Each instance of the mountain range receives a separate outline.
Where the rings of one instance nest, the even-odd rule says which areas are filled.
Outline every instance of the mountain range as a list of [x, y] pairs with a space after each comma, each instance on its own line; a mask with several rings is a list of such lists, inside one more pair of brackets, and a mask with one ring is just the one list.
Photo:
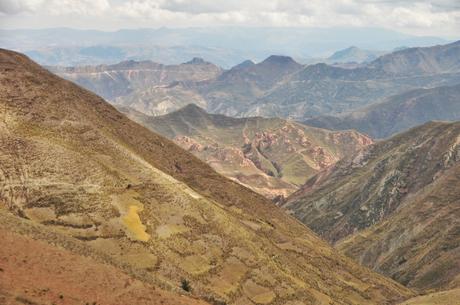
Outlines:
[[332, 132], [327, 130], [306, 126], [298, 123], [277, 118], [263, 118], [259, 117], [245, 118], [233, 118], [222, 115], [210, 114], [194, 104], [190, 104], [181, 109], [163, 116], [148, 116], [130, 108], [120, 108], [129, 118], [166, 137], [212, 166], [216, 171], [240, 183], [269, 198], [280, 200], [296, 190], [309, 178], [316, 173], [332, 165], [344, 156], [352, 155], [367, 145], [373, 143], [371, 139], [353, 131], [343, 131]]
[[[11, 51], [0, 50], [0, 107], [1, 111], [0, 136], [0, 211], [2, 236], [0, 249], [2, 278], [17, 279], [26, 278], [27, 282], [1, 284], [0, 300], [30, 304], [55, 302], [69, 304], [82, 301], [87, 303], [117, 304], [122, 300], [132, 303], [146, 303], [158, 293], [157, 303], [176, 304], [204, 304], [200, 300], [192, 301], [190, 296], [214, 304], [392, 304], [415, 295], [411, 290], [354, 262], [339, 253], [304, 226], [263, 197], [218, 174], [208, 165], [163, 137], [131, 121], [98, 96], [52, 74], [22, 55]], [[101, 293], [96, 295], [91, 284], [102, 284]]]
[[460, 237], [459, 233], [460, 223], [459, 194], [460, 174], [460, 123], [430, 122], [369, 146], [354, 156], [343, 159], [330, 168], [321, 172], [309, 180], [301, 189], [289, 197], [284, 207], [321, 236], [335, 245], [342, 252], [377, 271], [389, 276], [407, 286], [422, 291], [459, 288]]
[[[190, 72], [188, 66], [178, 65], [184, 76], [160, 87], [154, 82], [139, 86], [123, 81], [119, 87], [114, 80], [99, 82], [97, 92], [114, 104], [129, 107], [149, 115], [157, 115], [176, 110], [191, 102], [205, 108], [208, 112], [240, 117], [256, 116], [289, 118], [303, 122], [320, 116], [344, 116], [355, 111], [364, 111], [365, 107], [386, 102], [393, 97], [418, 89], [432, 89], [438, 87], [454, 86], [460, 83], [460, 41], [451, 44], [422, 48], [407, 48], [384, 55], [370, 62], [350, 66], [330, 65], [322, 63], [310, 65], [301, 65], [288, 56], [273, 55], [258, 63], [247, 61], [228, 70], [221, 70], [216, 66], [201, 61], [201, 68], [206, 75], [200, 81]], [[63, 74], [61, 68], [49, 68], [54, 72], [91, 90], [95, 90], [92, 84], [95, 76], [73, 71], [68, 67]], [[115, 99], [113, 92], [118, 87], [134, 89], [130, 92], [118, 93]], [[428, 111], [424, 119], [450, 119], [435, 115], [431, 118]], [[120, 73], [116, 70], [112, 72], [107, 71], [110, 75]]]
[[427, 122], [433, 120], [446, 120], [453, 121], [460, 120], [460, 84], [458, 85], [437, 87], [429, 89], [416, 89], [393, 96], [387, 98], [383, 101], [354, 111], [348, 114], [337, 116], [323, 116], [310, 119], [303, 122], [307, 125], [336, 130], [354, 129], [364, 133], [376, 139], [382, 138], [386, 138], [397, 133]]
[[246, 59], [260, 61], [272, 54], [287, 54], [304, 63], [314, 58], [323, 58], [338, 50], [344, 49], [352, 45], [367, 50], [392, 50], [401, 46], [418, 47], [447, 43], [443, 38], [415, 36], [385, 29], [356, 27], [321, 28], [289, 27], [253, 27], [221, 26], [217, 27], [166, 28], [122, 29], [114, 31], [83, 30], [67, 28], [0, 30], [0, 46], [24, 52], [43, 65], [78, 65], [111, 64], [128, 60], [150, 60], [167, 64], [178, 64], [192, 57], [202, 57], [225, 68], [229, 68]]
[[[354, 110], [380, 101], [390, 96], [423, 87], [430, 88], [446, 85], [457, 85], [460, 81], [459, 65], [460, 61], [460, 42], [445, 45], [423, 48], [410, 48], [384, 55], [369, 63], [355, 68], [347, 68], [323, 64], [309, 65], [292, 74], [286, 79], [262, 94], [253, 98], [251, 103], [239, 109], [238, 115], [253, 115], [289, 117], [298, 120], [303, 120], [322, 115], [334, 115]], [[226, 112], [218, 108], [218, 112]]]

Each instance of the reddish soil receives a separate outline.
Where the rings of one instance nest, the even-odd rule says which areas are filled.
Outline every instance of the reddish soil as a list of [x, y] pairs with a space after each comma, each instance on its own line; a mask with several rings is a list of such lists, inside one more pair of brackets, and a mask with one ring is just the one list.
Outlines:
[[205, 305], [205, 302], [185, 296], [171, 293], [144, 283], [131, 277], [119, 270], [111, 266], [102, 264], [90, 259], [50, 245], [42, 241], [35, 240], [0, 228], [0, 304], [5, 305], [20, 304], [35, 305], [41, 304], [72, 305], [76, 304], [87, 305], [103, 305], [142, 304], [155, 305], [159, 304], [168, 305]]

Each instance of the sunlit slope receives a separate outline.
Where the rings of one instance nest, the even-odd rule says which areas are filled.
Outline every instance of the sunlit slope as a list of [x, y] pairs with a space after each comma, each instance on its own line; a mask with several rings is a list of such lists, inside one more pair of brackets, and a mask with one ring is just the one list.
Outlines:
[[[1, 83], [0, 148], [0, 206], [16, 216], [47, 227], [52, 232], [77, 239], [90, 246], [114, 266], [128, 265], [127, 271], [146, 282], [158, 282], [164, 287], [179, 287], [182, 278], [188, 280], [193, 294], [216, 304], [220, 301], [229, 304], [349, 304], [388, 304], [411, 296], [412, 292], [390, 280], [356, 264], [338, 253], [303, 226], [261, 196], [219, 175], [203, 162], [164, 138], [129, 120], [99, 97], [49, 73], [20, 54], [3, 50], [0, 54]], [[43, 239], [53, 244], [55, 234], [46, 234]]]

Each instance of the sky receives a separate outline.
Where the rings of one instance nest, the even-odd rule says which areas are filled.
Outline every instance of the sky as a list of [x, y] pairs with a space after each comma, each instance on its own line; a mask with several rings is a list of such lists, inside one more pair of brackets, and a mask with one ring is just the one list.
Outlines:
[[123, 28], [217, 26], [221, 25], [285, 27], [289, 26], [310, 27], [334, 27], [347, 26], [384, 28], [415, 35], [426, 35], [448, 38], [458, 38], [460, 31], [460, 0], [436, 0], [432, 1], [414, 0], [247, 0], [79, 0], [0, 0], [0, 28], [33, 28], [64, 27], [109, 30], [115, 30]]

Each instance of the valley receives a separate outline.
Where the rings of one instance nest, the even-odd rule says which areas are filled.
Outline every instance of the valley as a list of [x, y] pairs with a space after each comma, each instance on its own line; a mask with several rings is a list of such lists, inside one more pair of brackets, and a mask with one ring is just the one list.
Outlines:
[[[131, 121], [98, 96], [52, 74], [22, 55], [11, 51], [0, 50], [1, 109], [0, 138], [1, 179], [0, 200], [3, 227], [16, 234], [41, 241], [35, 246], [48, 253], [44, 257], [56, 255], [50, 247], [58, 246], [78, 256], [93, 257], [96, 262], [103, 262], [111, 275], [119, 279], [118, 271], [143, 283], [131, 296], [136, 303], [145, 286], [154, 285], [176, 294], [186, 287], [191, 295], [213, 304], [295, 304], [299, 302], [306, 304], [328, 303], [341, 304], [393, 304], [415, 295], [411, 290], [358, 264], [339, 253], [304, 226], [263, 197], [218, 174], [203, 162], [164, 138]], [[66, 293], [63, 298], [81, 298], [84, 292], [69, 292], [71, 282], [63, 281], [58, 291], [50, 281], [47, 287], [36, 285], [37, 289], [51, 289], [41, 300], [53, 300], [55, 293]], [[1, 294], [3, 298], [21, 299], [23, 292], [19, 286], [8, 286], [0, 279]], [[2, 270], [15, 268], [14, 260], [2, 260]], [[42, 265], [40, 270], [54, 274], [53, 268]], [[102, 295], [100, 303], [111, 301]], [[2, 239], [2, 247], [6, 246], [7, 239]], [[74, 258], [77, 266], [82, 260]]]
[[[404, 12], [402, 2], [328, 3], [325, 8], [350, 22], [378, 7], [396, 8], [369, 17], [377, 23], [388, 18], [394, 25], [383, 28], [352, 27], [290, 26], [299, 22], [313, 22], [321, 10], [319, 3], [306, 3], [286, 11], [283, 3], [190, 3], [186, 1], [101, 1], [74, 3], [41, 1], [2, 2], [0, 12], [6, 23], [19, 17], [29, 21], [36, 11], [46, 10], [47, 21], [58, 17], [65, 6], [73, 23], [110, 16], [114, 25], [130, 14], [129, 29], [93, 30], [62, 28], [0, 29], [0, 235], [0, 305], [118, 305], [122, 304], [205, 305], [460, 305], [460, 41], [456, 37], [422, 36], [448, 20], [459, 9], [453, 4], [442, 18], [426, 17], [426, 26], [413, 36], [402, 20], [418, 24], [406, 12], [420, 12], [418, 3]], [[244, 24], [249, 16], [254, 24], [242, 26], [183, 26], [189, 24], [228, 22], [235, 18]], [[174, 20], [174, 27], [136, 28], [162, 19]], [[267, 18], [284, 26], [258, 27]], [[249, 6], [261, 14], [254, 16], [239, 8]], [[447, 1], [437, 7], [437, 14], [450, 5]], [[406, 27], [406, 33], [392, 31], [391, 27]], [[432, 13], [434, 5], [425, 8]], [[403, 15], [390, 17], [396, 11]]]
[[258, 117], [246, 118], [234, 118], [208, 113], [194, 104], [190, 104], [179, 110], [163, 116], [148, 116], [128, 108], [120, 108], [129, 118], [170, 139], [183, 148], [189, 151], [210, 165], [218, 172], [238, 182], [271, 199], [278, 201], [282, 200], [297, 189], [316, 173], [332, 165], [346, 155], [352, 155], [373, 142], [370, 138], [353, 131], [345, 131], [331, 132], [327, 130], [309, 127], [295, 122], [274, 118], [270, 119]]

